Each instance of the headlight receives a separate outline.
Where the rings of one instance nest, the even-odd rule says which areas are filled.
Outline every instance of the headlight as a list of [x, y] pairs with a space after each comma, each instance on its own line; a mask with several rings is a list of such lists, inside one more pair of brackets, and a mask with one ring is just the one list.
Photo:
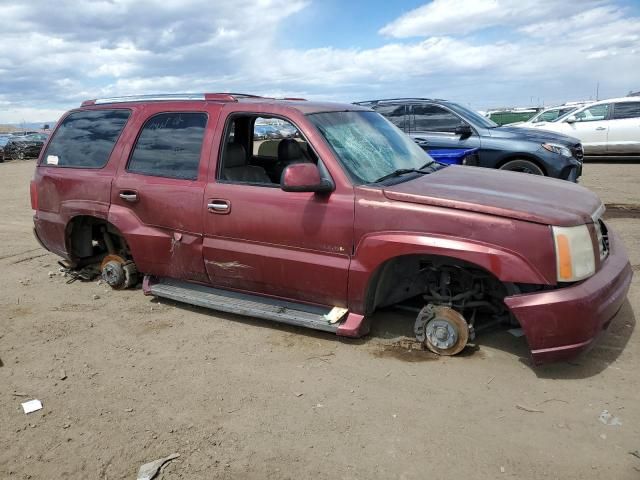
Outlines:
[[552, 227], [556, 252], [557, 280], [560, 282], [573, 282], [581, 280], [595, 274], [595, 256], [591, 236], [586, 225], [571, 227]]
[[550, 143], [545, 143], [541, 145], [545, 149], [551, 152], [559, 154], [566, 157], [572, 157], [572, 153], [570, 149], [564, 146], [558, 144]]

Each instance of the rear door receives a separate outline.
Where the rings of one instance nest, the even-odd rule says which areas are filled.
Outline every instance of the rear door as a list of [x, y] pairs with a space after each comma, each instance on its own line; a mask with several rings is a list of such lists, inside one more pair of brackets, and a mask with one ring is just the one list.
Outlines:
[[630, 101], [628, 102], [619, 102], [612, 105], [613, 109], [609, 125], [608, 144], [608, 148], [607, 153], [614, 155], [640, 155], [640, 101]]
[[160, 105], [149, 105], [142, 109], [136, 120], [137, 136], [119, 170], [113, 184], [109, 217], [113, 224], [127, 226], [124, 232], [139, 270], [149, 274], [174, 278], [206, 282], [208, 278], [205, 271], [202, 255], [202, 206], [208, 166], [200, 159], [208, 157], [213, 126], [217, 120], [219, 106], [193, 103], [169, 109]]
[[567, 123], [564, 133], [577, 138], [581, 140], [585, 155], [602, 155], [607, 153], [608, 134], [610, 122], [609, 117], [611, 104], [598, 104], [582, 110], [574, 115], [576, 121], [572, 123]]
[[[470, 125], [457, 114], [441, 106], [433, 104], [417, 104], [410, 106], [409, 114], [410, 124], [410, 135], [424, 150], [459, 149], [480, 148], [480, 138]], [[461, 135], [456, 132], [456, 128], [467, 126], [472, 128], [472, 135]]]

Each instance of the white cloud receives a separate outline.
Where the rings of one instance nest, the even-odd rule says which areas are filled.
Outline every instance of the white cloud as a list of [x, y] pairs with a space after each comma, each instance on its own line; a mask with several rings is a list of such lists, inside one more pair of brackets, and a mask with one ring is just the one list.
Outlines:
[[550, 0], [434, 0], [404, 14], [380, 29], [381, 34], [397, 38], [402, 38], [420, 36], [432, 36], [454, 34], [464, 34], [480, 30], [488, 27], [520, 25], [550, 17], [554, 18], [581, 11], [595, 4], [602, 3], [598, 0], [582, 0], [578, 2]]
[[[328, 34], [323, 48], [303, 49], [296, 45], [296, 32], [288, 30], [288, 19], [304, 10], [309, 2], [290, 0], [239, 0], [233, 4], [222, 0], [144, 0], [61, 2], [54, 9], [42, 0], [34, 0], [29, 6], [17, 0], [3, 7], [3, 47], [0, 51], [0, 123], [52, 120], [87, 98], [143, 93], [193, 91], [238, 91], [351, 101], [392, 96], [435, 96], [470, 103], [477, 108], [509, 104], [526, 104], [540, 96], [547, 103], [588, 98], [600, 80], [601, 90], [617, 96], [640, 87], [636, 72], [640, 70], [640, 19], [613, 1], [562, 2], [522, 0], [436, 0], [398, 17], [382, 28], [381, 33], [395, 38], [376, 48], [335, 48]], [[497, 26], [503, 34], [484, 35], [481, 30]], [[47, 13], [33, 16], [33, 10]]]

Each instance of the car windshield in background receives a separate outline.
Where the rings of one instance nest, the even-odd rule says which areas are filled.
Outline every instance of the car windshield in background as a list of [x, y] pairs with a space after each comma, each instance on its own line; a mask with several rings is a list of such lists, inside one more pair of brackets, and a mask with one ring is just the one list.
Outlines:
[[394, 125], [376, 112], [362, 111], [348, 111], [344, 112], [331, 112], [311, 114], [308, 116], [333, 149], [342, 164], [357, 183], [371, 183], [398, 170], [407, 169], [420, 169], [434, 162], [420, 147]]
[[455, 112], [461, 115], [466, 120], [479, 126], [485, 128], [495, 128], [499, 125], [488, 118], [483, 116], [477, 112], [473, 110], [458, 104], [452, 102], [448, 102], [445, 104]]

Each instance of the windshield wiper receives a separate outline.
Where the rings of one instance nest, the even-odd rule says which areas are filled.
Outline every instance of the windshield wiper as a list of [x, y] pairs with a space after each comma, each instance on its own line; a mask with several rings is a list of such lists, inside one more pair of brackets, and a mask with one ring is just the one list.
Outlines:
[[[421, 171], [426, 168], [437, 164], [439, 163], [434, 160], [430, 160], [418, 169], [416, 169]], [[422, 173], [426, 173], [428, 172], [424, 172]]]
[[409, 169], [406, 168], [402, 169], [398, 169], [375, 180], [370, 183], [379, 183], [390, 178], [397, 177], [409, 173], [417, 173], [424, 174], [429, 173], [418, 169]]

